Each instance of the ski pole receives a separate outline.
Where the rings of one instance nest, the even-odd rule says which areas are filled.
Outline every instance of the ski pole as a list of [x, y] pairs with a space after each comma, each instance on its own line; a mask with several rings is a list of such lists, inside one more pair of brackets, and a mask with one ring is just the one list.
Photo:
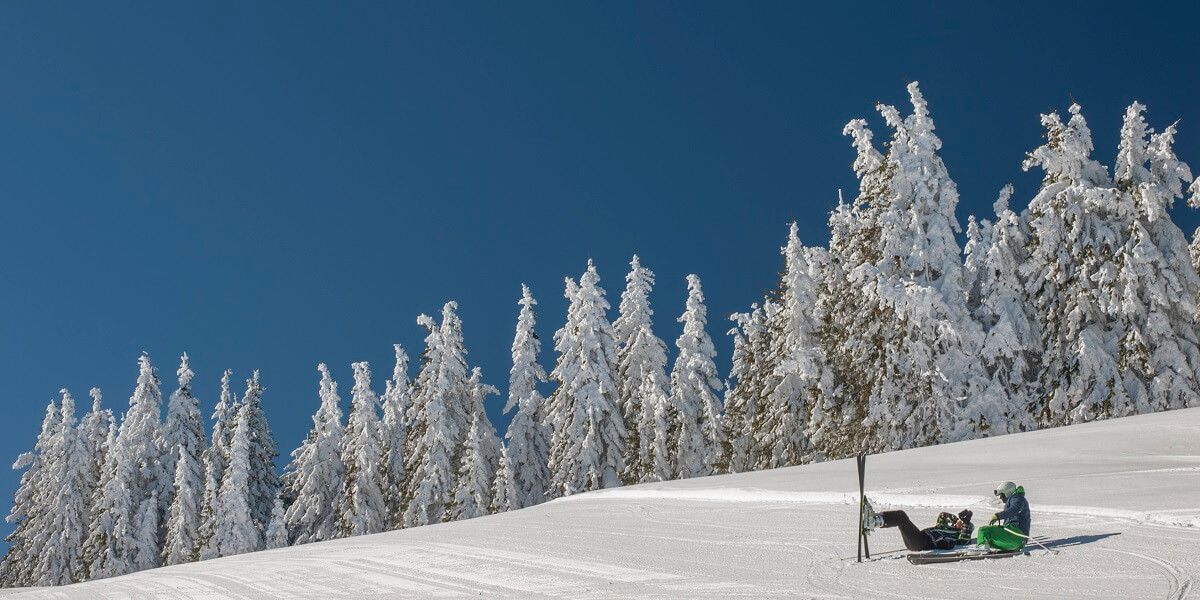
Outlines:
[[1012, 530], [1013, 529], [1008, 529], [1008, 531], [1020, 537], [1033, 542], [1043, 549], [1052, 554], [1057, 556], [1058, 551], [1050, 549], [1036, 539], [1032, 537], [1022, 534]]

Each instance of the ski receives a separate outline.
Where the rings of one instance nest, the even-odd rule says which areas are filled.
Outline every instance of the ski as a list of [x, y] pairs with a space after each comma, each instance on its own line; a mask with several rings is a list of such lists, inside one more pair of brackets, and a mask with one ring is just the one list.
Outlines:
[[858, 516], [858, 562], [862, 562], [864, 550], [868, 561], [871, 558], [867, 538], [867, 531], [864, 526], [866, 501], [865, 496], [865, 470], [866, 454], [856, 457], [860, 494], [860, 500]]
[[968, 551], [944, 552], [928, 552], [908, 554], [907, 558], [910, 563], [917, 565], [949, 563], [973, 560], [993, 559], [1020, 556], [1028, 556], [1029, 552], [1022, 550], [1015, 550], [1011, 551], [976, 552]]

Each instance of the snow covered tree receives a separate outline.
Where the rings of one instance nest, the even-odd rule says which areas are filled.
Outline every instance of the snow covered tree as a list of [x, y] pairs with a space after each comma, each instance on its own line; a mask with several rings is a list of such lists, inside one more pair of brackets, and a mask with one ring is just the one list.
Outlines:
[[1121, 334], [1117, 356], [1125, 390], [1130, 398], [1130, 407], [1114, 409], [1114, 415], [1174, 409], [1200, 405], [1200, 382], [1196, 381], [1200, 358], [1195, 321], [1196, 306], [1200, 296], [1200, 280], [1193, 265], [1186, 237], [1167, 212], [1184, 194], [1184, 185], [1192, 179], [1190, 168], [1173, 154], [1175, 124], [1156, 134], [1144, 124], [1144, 106], [1136, 102], [1127, 109], [1114, 176], [1117, 199], [1114, 207], [1118, 213], [1116, 218], [1124, 227], [1124, 239], [1115, 256], [1117, 273], [1111, 295], [1102, 296], [1102, 306], [1115, 315]]
[[516, 509], [511, 508], [514, 504], [511, 498], [516, 492], [516, 487], [514, 479], [514, 470], [508, 460], [508, 447], [502, 445], [500, 457], [497, 467], [496, 475], [492, 484], [490, 512], [498, 513]]
[[498, 468], [496, 510], [501, 511], [514, 510], [535, 505], [545, 501], [550, 481], [548, 463], [550, 428], [546, 423], [545, 401], [537, 389], [537, 384], [546, 381], [546, 374], [539, 361], [541, 342], [535, 330], [536, 318], [534, 307], [537, 303], [527, 286], [522, 285], [522, 299], [517, 303], [521, 306], [511, 350], [513, 363], [511, 370], [508, 400], [504, 409], [505, 414], [517, 408], [506, 435], [508, 442], [502, 462], [502, 468]]
[[1043, 351], [1038, 378], [1043, 390], [1031, 406], [1031, 414], [1040, 427], [1054, 426], [1106, 416], [1114, 406], [1123, 406], [1128, 402], [1115, 352], [1114, 322], [1100, 304], [1102, 289], [1112, 285], [1114, 251], [1121, 243], [1121, 224], [1107, 219], [1103, 211], [1117, 200], [1105, 168], [1089, 156], [1093, 148], [1091, 133], [1078, 105], [1072, 105], [1070, 121], [1064, 124], [1057, 113], [1042, 116], [1048, 142], [1030, 153], [1022, 168], [1040, 167], [1045, 172], [1042, 187], [1026, 211], [1030, 253], [1020, 270], [1036, 316]]
[[86, 441], [81, 430], [76, 429], [74, 400], [65, 388], [61, 392], [60, 415], [56, 430], [49, 443], [46, 454], [47, 477], [44, 481], [48, 500], [43, 522], [39, 528], [47, 543], [37, 560], [35, 585], [64, 585], [83, 580], [86, 574], [82, 561], [82, 548], [88, 526], [88, 499], [84, 494], [89, 466]]
[[417, 321], [429, 331], [420, 369], [414, 382], [413, 415], [406, 466], [408, 479], [404, 525], [410, 527], [446, 521], [453, 500], [462, 443], [469, 427], [466, 408], [469, 403], [461, 323], [456, 313], [457, 303], [450, 300], [443, 308], [441, 325], [436, 324], [432, 318], [422, 314]]
[[488, 514], [491, 503], [491, 489], [496, 469], [487, 455], [490, 443], [489, 434], [494, 440], [495, 434], [485, 430], [491, 426], [487, 424], [475, 414], [464, 442], [463, 456], [458, 471], [458, 483], [454, 496], [454, 500], [449, 512], [449, 520], [461, 520], [474, 518]]
[[609, 306], [593, 263], [589, 260], [588, 267], [577, 286], [568, 279], [567, 296], [571, 302], [567, 323], [554, 336], [560, 359], [550, 377], [559, 385], [550, 400], [551, 420], [555, 423], [549, 463], [553, 482], [551, 495], [558, 496], [618, 486], [623, 467], [625, 433], [623, 419], [617, 397], [616, 372], [616, 349], [613, 329], [606, 316]]
[[715, 473], [714, 466], [719, 462], [721, 446], [724, 440], [720, 400], [716, 394], [723, 386], [713, 360], [716, 353], [711, 339], [706, 330], [707, 312], [699, 277], [693, 274], [687, 277], [689, 293], [685, 311], [678, 321], [684, 324], [683, 332], [676, 342], [678, 353], [670, 378], [671, 386], [670, 404], [674, 409], [676, 422], [672, 428], [676, 442], [676, 475], [681, 478], [705, 476]]
[[252, 516], [255, 526], [260, 532], [265, 531], [270, 521], [275, 499], [280, 489], [279, 479], [275, 469], [274, 460], [277, 455], [277, 448], [261, 405], [261, 397], [264, 391], [259, 380], [259, 372], [255, 369], [251, 379], [247, 380], [247, 389], [243, 397], [239, 411], [239, 427], [241, 413], [248, 413], [249, 437], [249, 498]]
[[729, 316], [735, 326], [727, 332], [734, 338], [730, 380], [725, 383], [724, 416], [726, 436], [721, 449], [721, 459], [715, 467], [718, 472], [737, 473], [752, 470], [750, 452], [755, 433], [751, 426], [761, 402], [761, 390], [755, 384], [759, 379], [755, 348], [762, 345], [756, 341], [762, 337], [762, 311], [754, 304], [752, 313], [739, 313]]
[[941, 147], [925, 100], [915, 82], [907, 86], [914, 111], [903, 119], [895, 108], [885, 105], [878, 108], [894, 132], [885, 161], [892, 175], [888, 183], [887, 205], [880, 217], [880, 243], [882, 250], [876, 283], [879, 300], [896, 312], [898, 319], [894, 337], [885, 343], [885, 372], [901, 375], [882, 378], [873, 399], [869, 417], [879, 432], [883, 448], [894, 449], [927, 445], [955, 439], [955, 417], [962, 409], [971, 382], [982, 376], [977, 362], [972, 359], [983, 337], [967, 311], [963, 287], [961, 250], [954, 235], [960, 229], [954, 213], [958, 199], [957, 190], [937, 152]]
[[50, 447], [60, 429], [62, 414], [55, 401], [51, 400], [47, 405], [40, 432], [31, 452], [21, 454], [11, 467], [15, 470], [25, 470], [21, 477], [19, 488], [15, 494], [12, 507], [5, 520], [16, 527], [5, 539], [10, 545], [0, 567], [4, 577], [4, 584], [9, 587], [34, 585], [39, 575], [37, 562], [47, 543], [44, 518], [51, 500], [49, 496], [51, 486], [48, 482], [54, 475], [48, 463]]
[[222, 376], [219, 400], [212, 415], [213, 429], [211, 444], [204, 454], [205, 487], [197, 545], [200, 558], [204, 560], [220, 556], [215, 536], [217, 524], [216, 503], [229, 459], [229, 453], [240, 407], [231, 389], [232, 370], [226, 370]]
[[345, 473], [341, 452], [343, 435], [342, 416], [336, 382], [332, 378], [326, 365], [322, 363], [317, 368], [321, 376], [319, 387], [320, 407], [312, 417], [313, 427], [304, 443], [292, 453], [293, 460], [287, 468], [288, 487], [285, 493], [294, 499], [286, 511], [285, 522], [298, 544], [334, 539], [340, 535], [337, 506], [341, 499]]
[[174, 486], [175, 490], [168, 516], [166, 538], [163, 549], [163, 565], [180, 564], [199, 560], [199, 549], [198, 544], [201, 507], [204, 490], [201, 467], [197, 459], [181, 444], [175, 447], [176, 463]]
[[160, 560], [159, 523], [159, 494], [166, 490], [161, 483], [166, 477], [162, 471], [162, 451], [161, 394], [158, 380], [148, 356], [139, 357], [139, 378], [109, 456], [108, 476], [99, 489], [84, 552], [91, 562], [88, 566], [90, 579], [110, 577], [157, 566]]
[[408, 356], [399, 344], [393, 344], [396, 359], [392, 377], [387, 383], [382, 401], [383, 407], [383, 417], [381, 426], [383, 459], [384, 463], [383, 491], [388, 513], [387, 524], [390, 529], [402, 526], [404, 506], [402, 502], [406, 483], [405, 460], [405, 452], [410, 424], [411, 389], [408, 374]]
[[92, 399], [92, 410], [82, 418], [79, 426], [86, 445], [85, 454], [88, 458], [88, 466], [81, 494], [88, 499], [89, 522], [91, 518], [91, 507], [94, 502], [94, 496], [102, 480], [105, 464], [110, 447], [109, 438], [114, 428], [114, 418], [111, 410], [101, 408], [102, 396], [100, 388], [92, 388], [89, 393]]
[[654, 438], [654, 406], [646, 403], [641, 391], [656, 397], [663, 396], [668, 385], [666, 373], [666, 344], [654, 334], [652, 327], [652, 312], [648, 297], [656, 280], [653, 272], [642, 265], [635, 254], [631, 262], [631, 270], [626, 277], [626, 285], [619, 308], [620, 316], [613, 324], [616, 345], [618, 350], [617, 369], [618, 397], [626, 431], [623, 482], [629, 484], [646, 481], [651, 470]]
[[1028, 414], [1027, 408], [1037, 393], [1035, 375], [1040, 351], [1040, 341], [1034, 328], [1034, 320], [1019, 272], [1021, 264], [1026, 260], [1026, 237], [1019, 217], [1008, 205], [1013, 190], [1010, 184], [1004, 188], [995, 204], [996, 223], [985, 220], [975, 228], [967, 247], [967, 259], [972, 282], [969, 304], [985, 335], [979, 358], [987, 378], [978, 389], [972, 389], [966, 413], [959, 419], [963, 437], [976, 437], [1030, 430], [1035, 426]]
[[[857, 119], [847, 124], [842, 133], [853, 138], [857, 156], [853, 167], [859, 179], [859, 195], [850, 203], [841, 201], [829, 217], [830, 237], [827, 263], [823, 267], [814, 315], [818, 322], [817, 337], [824, 352], [831, 383], [814, 397], [810, 421], [810, 439], [819, 452], [830, 458], [839, 458], [877, 449], [875, 426], [868, 421], [872, 399], [887, 373], [884, 363], [886, 339], [895, 328], [896, 316], [893, 307], [880, 302], [874, 293], [881, 253], [881, 217], [888, 204], [889, 189], [895, 169], [876, 148], [865, 120]], [[758, 321], [763, 324], [751, 330], [758, 336], [749, 346], [753, 349], [751, 379], [762, 378], [770, 344], [765, 306]], [[766, 382], [754, 383], [746, 402], [761, 394]], [[751, 427], [763, 417], [753, 406], [747, 406]], [[749, 448], [751, 465], [759, 462], [757, 448]]]
[[[253, 513], [252, 462], [254, 418], [245, 404], [239, 412], [231, 443], [229, 458], [216, 501], [214, 542], [219, 556], [230, 556], [259, 550], [263, 548], [262, 530], [256, 525]], [[251, 394], [247, 393], [248, 401]]]
[[178, 371], [179, 387], [170, 397], [164, 434], [166, 453], [163, 466], [173, 472], [173, 485], [171, 491], [171, 504], [167, 514], [167, 535], [163, 549], [163, 564], [176, 564], [198, 560], [197, 545], [201, 506], [205, 487], [203, 461], [206, 448], [205, 432], [197, 400], [191, 394], [191, 382], [194, 376], [185, 352]]
[[777, 296], [779, 300], [766, 303], [766, 325], [770, 330], [767, 341], [767, 355], [761, 358], [761, 368], [772, 369], [763, 379], [766, 385], [764, 406], [754, 412], [755, 468], [775, 468], [799, 464], [809, 458], [813, 451], [807, 428], [813, 396], [822, 373], [824, 360], [816, 341], [817, 324], [813, 316], [812, 308], [817, 302], [820, 265], [824, 260], [824, 254], [816, 249], [804, 247], [800, 242], [797, 225], [792, 223], [787, 244], [781, 251], [784, 257], [784, 268]]
[[285, 512], [282, 498], [276, 498], [272, 512], [272, 517], [265, 533], [264, 549], [274, 549], [288, 546], [288, 530], [285, 524]]
[[383, 531], [387, 521], [387, 510], [380, 485], [383, 477], [382, 453], [380, 447], [378, 411], [378, 399], [371, 387], [371, 373], [367, 362], [353, 363], [355, 384], [351, 392], [352, 397], [350, 414], [342, 438], [341, 456], [345, 467], [344, 483], [338, 510], [338, 521], [341, 535], [346, 537], [376, 533]]

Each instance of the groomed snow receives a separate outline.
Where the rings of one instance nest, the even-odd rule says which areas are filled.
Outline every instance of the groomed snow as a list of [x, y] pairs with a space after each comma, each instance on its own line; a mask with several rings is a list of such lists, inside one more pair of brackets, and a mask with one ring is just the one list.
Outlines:
[[645, 485], [581, 495], [532, 508], [480, 519], [301, 546], [160, 569], [57, 589], [25, 590], [18, 598], [442, 598], [467, 597], [568, 598], [676, 598], [794, 596], [824, 598], [1185, 598], [1200, 567], [1200, 411], [1189, 409], [874, 456], [868, 459], [867, 489], [877, 506], [906, 508], [917, 523], [930, 523], [940, 509], [970, 506], [984, 524], [993, 512], [991, 489], [1006, 478], [1025, 486], [1033, 512], [1033, 530], [1060, 554], [1033, 549], [1031, 557], [916, 567], [903, 560], [899, 535], [893, 530], [880, 530], [870, 538], [876, 561], [855, 563], [856, 476], [853, 460], [760, 472]]

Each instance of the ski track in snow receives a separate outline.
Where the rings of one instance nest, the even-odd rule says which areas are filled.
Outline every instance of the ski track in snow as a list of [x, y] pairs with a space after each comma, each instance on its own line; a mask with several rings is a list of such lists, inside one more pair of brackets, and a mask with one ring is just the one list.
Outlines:
[[878, 551], [869, 562], [856, 563], [857, 482], [852, 461], [623, 488], [565, 498], [535, 508], [474, 520], [282, 549], [155, 570], [67, 587], [2, 591], [6, 598], [118, 599], [259, 598], [754, 598], [784, 596], [837, 599], [864, 598], [1158, 598], [1181, 600], [1191, 595], [1200, 566], [1200, 435], [1200, 408], [874, 456], [867, 461], [868, 494], [878, 508], [904, 508], [917, 524], [932, 523], [939, 510], [972, 506], [978, 526], [996, 510], [989, 493], [997, 482], [1011, 478], [1026, 486], [1033, 511], [1034, 534], [1058, 554], [1029, 545], [1030, 556], [927, 566], [909, 565], [898, 532], [888, 529], [873, 532], [869, 542]]

